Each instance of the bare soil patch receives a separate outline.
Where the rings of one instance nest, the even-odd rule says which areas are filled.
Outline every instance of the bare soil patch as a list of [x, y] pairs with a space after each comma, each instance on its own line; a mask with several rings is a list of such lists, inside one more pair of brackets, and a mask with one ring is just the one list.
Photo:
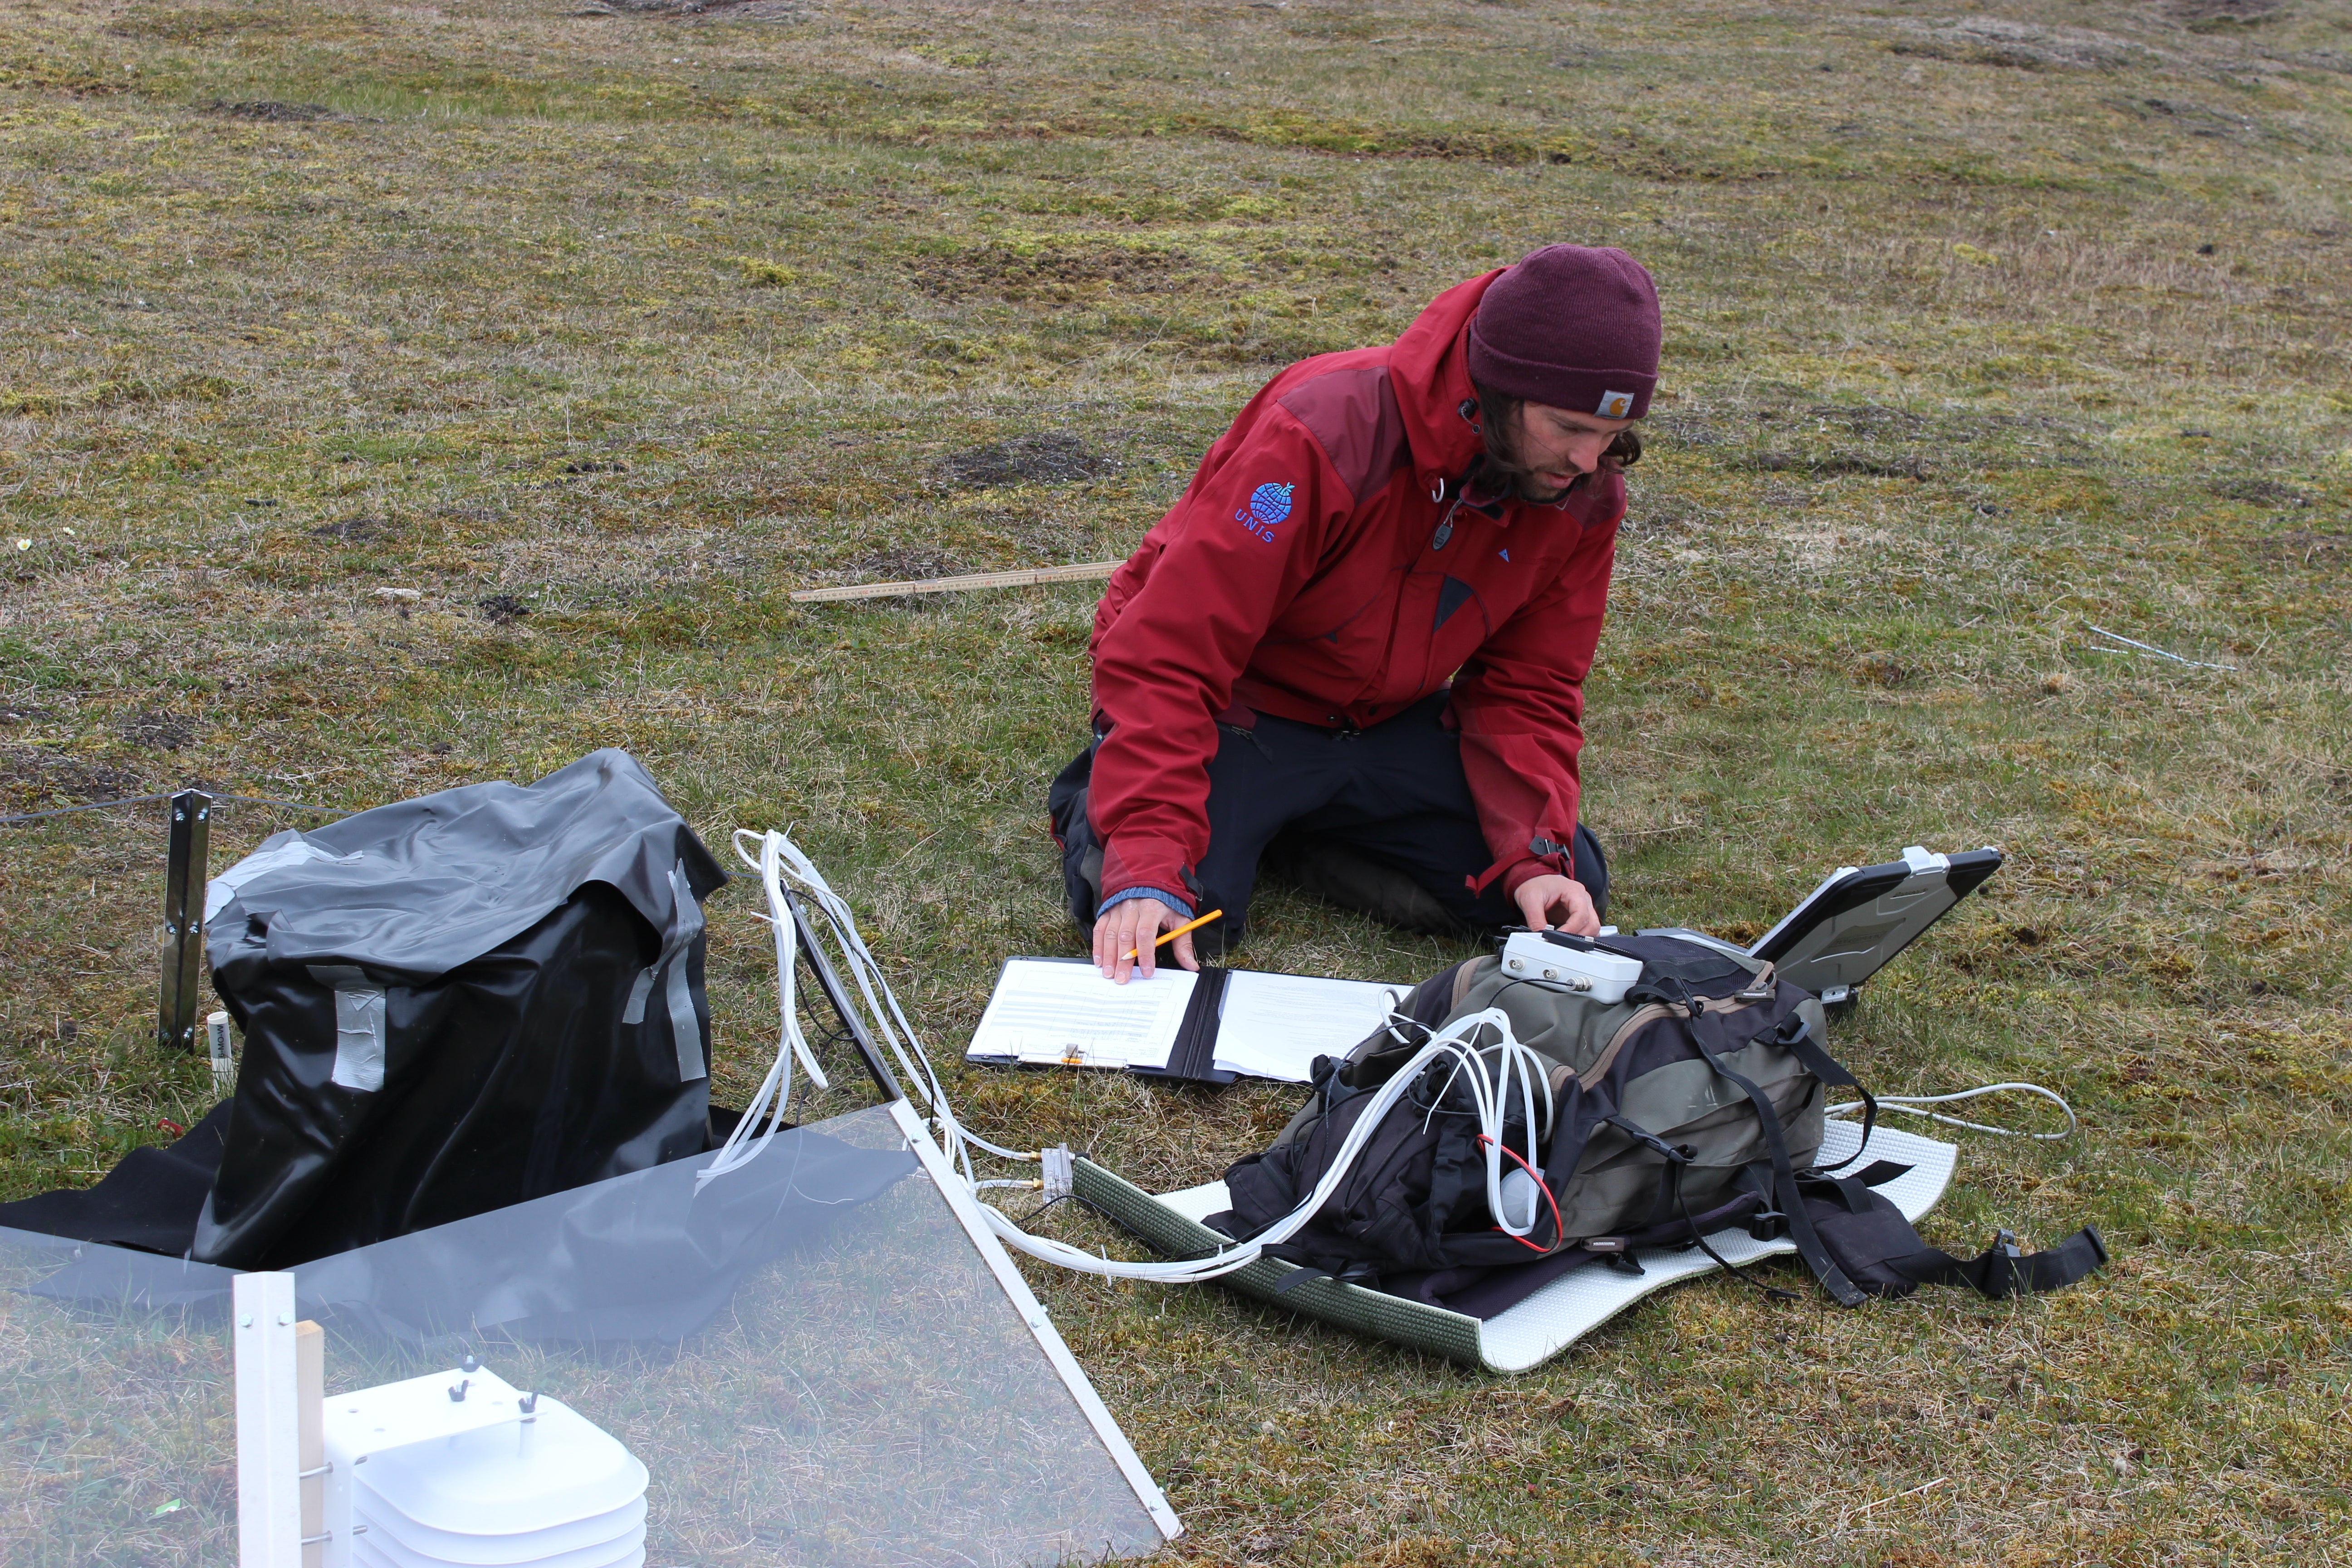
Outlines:
[[1115, 458], [1092, 447], [1078, 434], [1066, 430], [1049, 430], [1024, 434], [950, 454], [940, 462], [938, 471], [945, 481], [960, 488], [982, 489], [1024, 484], [1058, 485], [1094, 478], [1115, 471], [1118, 466]]

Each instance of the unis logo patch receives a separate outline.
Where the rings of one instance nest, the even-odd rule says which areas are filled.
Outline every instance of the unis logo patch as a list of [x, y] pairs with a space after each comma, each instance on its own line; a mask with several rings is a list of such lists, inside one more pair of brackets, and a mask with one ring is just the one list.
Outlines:
[[1636, 395], [1630, 393], [1611, 391], [1603, 393], [1595, 413], [1601, 417], [1622, 418], [1630, 416]]
[[1253, 490], [1244, 508], [1234, 514], [1234, 519], [1256, 537], [1268, 543], [1275, 541], [1274, 529], [1290, 516], [1294, 485], [1265, 483]]

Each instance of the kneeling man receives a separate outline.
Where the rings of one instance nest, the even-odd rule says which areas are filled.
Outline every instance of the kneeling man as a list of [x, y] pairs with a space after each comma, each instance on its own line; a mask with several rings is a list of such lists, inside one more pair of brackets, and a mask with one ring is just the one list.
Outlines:
[[[1109, 583], [1092, 631], [1094, 742], [1055, 780], [1049, 801], [1074, 918], [1092, 933], [1095, 961], [1115, 980], [1153, 972], [1155, 936], [1215, 908], [1225, 942], [1239, 936], [1263, 857], [1277, 860], [1311, 890], [1415, 930], [1599, 929], [1608, 875], [1600, 846], [1578, 820], [1582, 683], [1596, 650], [1639, 420], [1655, 387], [1662, 325], [1651, 276], [1624, 252], [1556, 244], [1441, 294], [1392, 345], [1310, 358], [1267, 384], [1209, 451], [1184, 493]], [[1190, 934], [1170, 944], [1181, 965], [1198, 967]]]

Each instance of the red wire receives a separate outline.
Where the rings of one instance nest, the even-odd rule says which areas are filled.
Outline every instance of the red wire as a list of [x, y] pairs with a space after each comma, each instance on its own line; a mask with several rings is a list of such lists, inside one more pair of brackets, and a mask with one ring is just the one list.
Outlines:
[[[1550, 1206], [1554, 1216], [1556, 1238], [1564, 1239], [1564, 1223], [1548, 1185], [1534, 1172], [1528, 1163], [1505, 1143], [1497, 1143], [1501, 1152], [1519, 1164], [1529, 1175]], [[1528, 1240], [1525, 1237], [1512, 1236], [1514, 1239], [1541, 1254], [1549, 1250]], [[1482, 1132], [1477, 1137], [1481, 1143], [1496, 1142], [1493, 1138]], [[1496, 1231], [1508, 1235], [1500, 1226], [1496, 1226]]]

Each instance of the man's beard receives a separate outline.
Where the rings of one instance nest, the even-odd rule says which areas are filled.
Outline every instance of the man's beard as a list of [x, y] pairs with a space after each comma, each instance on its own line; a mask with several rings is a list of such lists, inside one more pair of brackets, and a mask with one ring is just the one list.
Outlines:
[[1530, 472], [1522, 470], [1498, 476], [1507, 483], [1515, 498], [1524, 503], [1538, 505], [1554, 505], [1563, 500], [1574, 487], [1574, 483], [1555, 489], [1544, 488]]
[[1545, 486], [1517, 455], [1517, 444], [1504, 436], [1495, 421], [1486, 421], [1481, 430], [1486, 460], [1481, 478], [1488, 485], [1519, 501], [1536, 505], [1554, 505], [1564, 500], [1576, 482], [1554, 489]]

